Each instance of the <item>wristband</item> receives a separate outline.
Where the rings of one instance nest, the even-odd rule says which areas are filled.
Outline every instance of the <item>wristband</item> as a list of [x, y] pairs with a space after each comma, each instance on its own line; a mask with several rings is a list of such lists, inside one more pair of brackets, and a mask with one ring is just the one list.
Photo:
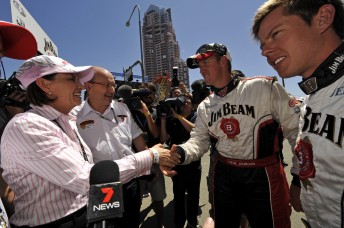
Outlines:
[[148, 111], [146, 112], [144, 112], [144, 116], [147, 117], [152, 114]]
[[159, 152], [154, 148], [150, 148], [150, 150], [153, 154], [153, 162], [155, 163], [159, 163]]
[[180, 120], [184, 117], [178, 114], [177, 116], [177, 120], [178, 119]]

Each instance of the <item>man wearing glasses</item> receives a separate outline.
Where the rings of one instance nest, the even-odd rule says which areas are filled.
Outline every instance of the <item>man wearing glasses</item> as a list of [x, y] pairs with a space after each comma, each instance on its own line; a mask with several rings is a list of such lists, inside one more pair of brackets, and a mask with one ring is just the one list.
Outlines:
[[[134, 153], [132, 149], [132, 142], [138, 152], [147, 149], [145, 141], [142, 132], [134, 120], [130, 111], [125, 104], [113, 100], [116, 86], [114, 76], [106, 69], [99, 67], [95, 67], [95, 74], [92, 80], [85, 83], [85, 88], [88, 96], [77, 116], [77, 126], [82, 137], [92, 151], [95, 163], [104, 160], [114, 160], [123, 158]], [[140, 192], [138, 179], [134, 179], [128, 183], [123, 185], [124, 211], [123, 217], [116, 220], [116, 227], [139, 227], [140, 203]]]

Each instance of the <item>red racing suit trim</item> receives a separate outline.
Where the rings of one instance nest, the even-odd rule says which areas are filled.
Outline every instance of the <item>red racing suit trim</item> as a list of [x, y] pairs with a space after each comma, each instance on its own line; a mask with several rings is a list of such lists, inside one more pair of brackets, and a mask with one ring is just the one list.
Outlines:
[[278, 154], [274, 154], [268, 157], [260, 159], [250, 160], [244, 160], [227, 158], [218, 154], [218, 159], [223, 163], [227, 165], [228, 165], [240, 168], [253, 168], [266, 167], [276, 163], [279, 162], [279, 158]]

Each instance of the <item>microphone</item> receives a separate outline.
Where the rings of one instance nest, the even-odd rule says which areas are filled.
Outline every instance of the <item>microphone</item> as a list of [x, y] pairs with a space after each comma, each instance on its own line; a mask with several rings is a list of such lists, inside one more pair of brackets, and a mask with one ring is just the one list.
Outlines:
[[118, 165], [113, 161], [109, 160], [105, 160], [97, 163], [91, 168], [90, 175], [90, 182], [89, 199], [87, 211], [87, 221], [88, 225], [92, 225], [91, 227], [97, 228], [100, 227], [107, 227], [107, 221], [112, 219], [122, 217], [124, 212], [123, 197], [122, 183], [119, 182], [119, 169]]
[[131, 98], [133, 94], [133, 90], [131, 86], [127, 85], [121, 85], [118, 89], [117, 91], [118, 95], [124, 99], [125, 100], [129, 99]]

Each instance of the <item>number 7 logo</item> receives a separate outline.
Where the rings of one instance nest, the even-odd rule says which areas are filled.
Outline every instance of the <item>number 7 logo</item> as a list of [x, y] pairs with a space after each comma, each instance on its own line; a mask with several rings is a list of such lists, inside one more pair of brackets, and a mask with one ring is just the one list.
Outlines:
[[114, 193], [114, 190], [112, 188], [108, 187], [109, 188], [101, 188], [101, 191], [105, 194], [106, 194], [103, 200], [103, 203], [108, 203], [111, 199]]

